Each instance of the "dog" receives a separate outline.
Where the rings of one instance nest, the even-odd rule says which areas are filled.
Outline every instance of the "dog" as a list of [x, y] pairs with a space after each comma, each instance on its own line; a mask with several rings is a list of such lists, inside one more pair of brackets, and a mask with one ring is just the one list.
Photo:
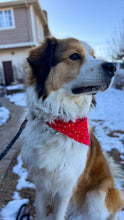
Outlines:
[[27, 90], [28, 122], [22, 137], [23, 144], [21, 153], [23, 161], [27, 168], [31, 179], [35, 183], [36, 189], [36, 220], [46, 220], [47, 216], [47, 208], [49, 205], [52, 207], [54, 220], [74, 219], [87, 220], [117, 220], [119, 211], [124, 205], [124, 192], [115, 188], [114, 180], [112, 174], [112, 165], [109, 167], [109, 160], [104, 156], [99, 143], [92, 131], [87, 121], [87, 117], [90, 110], [94, 104], [94, 96], [97, 92], [106, 90], [110, 85], [116, 70], [115, 64], [103, 61], [95, 58], [93, 49], [89, 45], [74, 38], [58, 39], [54, 37], [48, 37], [37, 47], [32, 49], [29, 53], [26, 71], [27, 73]]

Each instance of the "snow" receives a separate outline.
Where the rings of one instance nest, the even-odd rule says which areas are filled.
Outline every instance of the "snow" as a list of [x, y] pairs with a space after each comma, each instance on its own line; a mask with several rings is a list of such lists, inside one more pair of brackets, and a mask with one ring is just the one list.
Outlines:
[[119, 69], [118, 67], [116, 74], [121, 75], [124, 77], [124, 69]]
[[27, 199], [16, 199], [11, 201], [2, 209], [1, 214], [2, 220], [12, 220], [16, 219], [17, 214], [21, 205], [23, 204], [27, 204], [29, 200]]
[[28, 173], [26, 169], [22, 167], [23, 164], [21, 159], [21, 155], [20, 154], [17, 158], [17, 166], [16, 164], [13, 168], [13, 172], [19, 176], [18, 182], [16, 187], [17, 191], [14, 192], [12, 198], [13, 200], [11, 201], [2, 209], [1, 214], [2, 220], [11, 220], [16, 219], [16, 216], [18, 211], [22, 204], [26, 204], [30, 201], [27, 199], [21, 199], [21, 198], [18, 191], [24, 188], [33, 188], [33, 189], [35, 188], [34, 184], [26, 180], [26, 179], [28, 175]]
[[17, 90], [21, 89], [19, 90], [24, 89], [24, 84], [16, 84], [18, 85], [14, 85], [6, 86], [7, 91], [8, 90], [14, 90], [19, 89]]
[[[91, 125], [93, 126], [95, 130], [95, 134], [100, 142], [102, 146], [103, 150], [109, 151], [113, 148], [115, 148], [119, 150], [122, 154], [121, 153], [121, 158], [124, 159], [124, 148], [123, 144], [124, 136], [124, 90], [119, 90], [112, 88], [111, 88], [106, 91], [101, 93], [96, 94], [96, 98], [97, 104], [95, 108], [90, 112], [89, 117]], [[18, 191], [24, 188], [35, 188], [34, 184], [33, 184], [26, 180], [27, 176], [27, 170], [22, 166], [22, 162], [20, 154], [17, 159], [17, 163], [18, 164], [13, 167], [13, 172], [17, 174], [19, 177], [15, 192], [14, 193], [11, 201], [1, 210], [2, 220], [11, 220], [15, 219], [16, 214], [20, 207], [23, 203], [28, 203], [28, 199], [21, 199]], [[19, 94], [14, 94], [8, 97], [11, 101], [18, 105], [26, 106], [25, 96], [24, 92]], [[124, 220], [124, 211], [119, 213], [120, 216], [120, 220]], [[52, 215], [51, 215], [46, 219], [49, 220], [53, 220]], [[113, 133], [113, 137], [110, 136], [110, 133]]]
[[9, 100], [11, 102], [17, 105], [25, 107], [26, 105], [26, 100], [25, 93], [17, 93], [10, 95], [6, 96]]
[[[96, 98], [97, 103], [96, 108], [93, 109], [89, 116], [91, 117], [88, 117], [92, 120], [91, 123], [92, 126], [95, 127], [95, 134], [100, 142], [103, 149], [104, 150], [109, 151], [114, 148], [116, 148], [122, 153], [124, 153], [124, 147], [123, 145], [124, 135], [124, 91], [112, 88], [102, 93], [97, 93]], [[114, 137], [109, 137], [112, 132]]]
[[[9, 101], [19, 106], [21, 106], [25, 107], [26, 105], [26, 101], [25, 92], [21, 92], [19, 93], [14, 93], [11, 95], [6, 95], [5, 97], [9, 99]], [[11, 90], [23, 90], [24, 88], [24, 84], [19, 84], [15, 85], [7, 86], [6, 89], [10, 91]]]
[[13, 172], [19, 176], [18, 183], [16, 187], [17, 190], [21, 190], [23, 188], [35, 188], [34, 184], [29, 182], [29, 181], [26, 180], [28, 176], [27, 168], [26, 170], [23, 166], [22, 168], [23, 163], [22, 162], [20, 154], [17, 159], [18, 163], [17, 165], [13, 167]]
[[10, 116], [10, 114], [9, 110], [5, 107], [0, 107], [0, 126], [1, 126], [6, 123]]
[[122, 68], [120, 68], [120, 64], [122, 63], [117, 63], [116, 68], [116, 74], [123, 75], [124, 77], [124, 69]]
[[18, 192], [16, 190], [13, 194], [12, 199], [15, 200], [20, 200], [21, 199]]
[[119, 213], [119, 220], [124, 220], [124, 211], [123, 211]]

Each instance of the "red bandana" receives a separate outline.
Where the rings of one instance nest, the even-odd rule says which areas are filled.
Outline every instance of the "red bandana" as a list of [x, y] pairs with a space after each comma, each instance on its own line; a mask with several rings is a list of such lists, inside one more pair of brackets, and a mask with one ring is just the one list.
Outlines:
[[48, 125], [54, 129], [58, 131], [71, 138], [80, 143], [82, 143], [86, 145], [90, 146], [90, 137], [88, 129], [87, 118], [83, 118], [85, 119], [77, 119], [76, 122], [68, 121], [70, 122], [64, 122], [61, 120], [54, 120], [54, 122], [50, 124], [51, 123], [47, 122]]

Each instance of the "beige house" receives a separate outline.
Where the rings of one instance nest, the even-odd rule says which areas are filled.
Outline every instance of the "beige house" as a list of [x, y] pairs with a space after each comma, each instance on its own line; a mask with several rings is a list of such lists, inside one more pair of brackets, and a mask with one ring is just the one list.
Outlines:
[[44, 38], [44, 36], [49, 35], [49, 30], [47, 24], [47, 17], [46, 12], [42, 10], [39, 4], [38, 0], [1, 0], [0, 3], [0, 84], [9, 85], [15, 82], [23, 82], [24, 76], [23, 64], [26, 57], [30, 48], [39, 45]]

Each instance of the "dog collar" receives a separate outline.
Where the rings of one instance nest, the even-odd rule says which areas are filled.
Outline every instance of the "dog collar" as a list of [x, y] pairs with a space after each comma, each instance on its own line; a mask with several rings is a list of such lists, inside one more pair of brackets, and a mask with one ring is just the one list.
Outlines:
[[58, 131], [80, 143], [82, 143], [86, 145], [90, 146], [90, 137], [89, 133], [88, 128], [87, 118], [82, 118], [84, 119], [78, 119], [74, 122], [70, 121], [69, 122], [65, 122], [61, 120], [54, 120], [54, 122], [52, 123], [47, 122], [48, 125], [54, 129]]

